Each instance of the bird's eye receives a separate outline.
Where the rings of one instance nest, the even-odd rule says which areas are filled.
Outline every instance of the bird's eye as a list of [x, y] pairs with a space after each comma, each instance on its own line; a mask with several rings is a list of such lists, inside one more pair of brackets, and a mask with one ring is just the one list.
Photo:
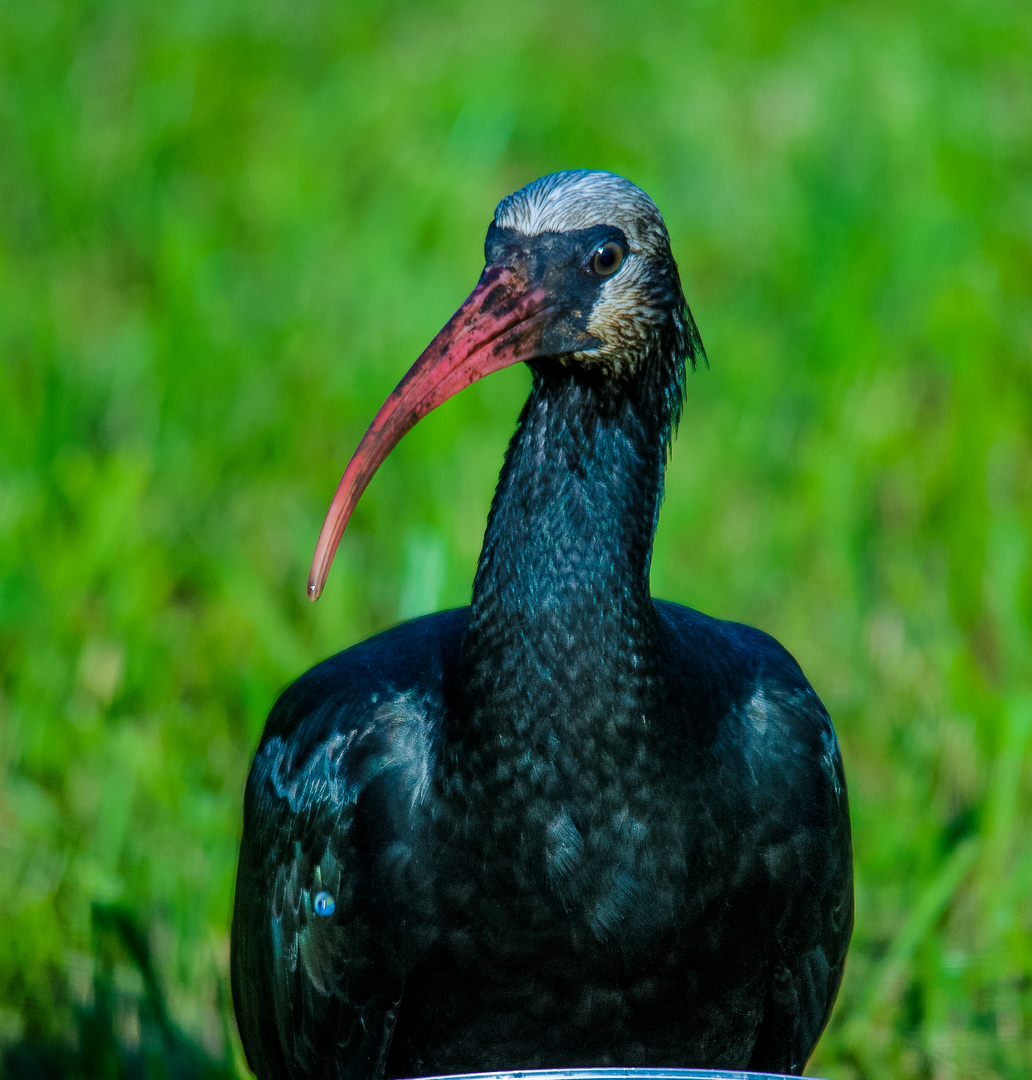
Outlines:
[[323, 891], [319, 891], [315, 896], [313, 900], [313, 907], [315, 914], [324, 917], [328, 917], [332, 915], [335, 909], [335, 902], [333, 897], [329, 892]]
[[620, 267], [623, 259], [623, 251], [619, 243], [611, 241], [600, 246], [594, 253], [591, 260], [591, 268], [593, 272], [602, 277], [612, 276]]

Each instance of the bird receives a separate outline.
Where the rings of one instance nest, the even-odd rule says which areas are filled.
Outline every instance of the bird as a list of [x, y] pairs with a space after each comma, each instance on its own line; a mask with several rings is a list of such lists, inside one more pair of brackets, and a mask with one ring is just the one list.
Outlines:
[[839, 987], [853, 923], [852, 845], [843, 761], [830, 717], [792, 655], [765, 632], [651, 597], [649, 568], [669, 456], [690, 371], [705, 355], [660, 212], [645, 191], [612, 172], [573, 169], [544, 176], [500, 201], [485, 240], [485, 268], [476, 287], [387, 398], [344, 471], [316, 547], [308, 591], [317, 600], [353, 508], [381, 462], [420, 418], [479, 378], [523, 361], [533, 381], [503, 461], [468, 605], [397, 625], [318, 664], [287, 687], [270, 713], [247, 779], [231, 935], [231, 992], [247, 1061], [260, 1079], [334, 1077], [358, 1080], [558, 1067], [688, 1067], [800, 1074], [827, 1022]]

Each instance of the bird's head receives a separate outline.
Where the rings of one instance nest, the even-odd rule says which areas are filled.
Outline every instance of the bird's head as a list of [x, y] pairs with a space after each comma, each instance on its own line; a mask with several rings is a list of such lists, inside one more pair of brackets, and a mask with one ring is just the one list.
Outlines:
[[504, 268], [528, 286], [541, 288], [550, 313], [540, 335], [541, 356], [553, 357], [571, 370], [591, 371], [617, 382], [636, 378], [659, 353], [676, 353], [682, 362], [701, 348], [686, 308], [679, 277], [662, 215], [647, 194], [627, 180], [609, 172], [578, 170], [547, 175], [502, 200], [489, 227], [485, 247], [486, 269]]
[[666, 227], [656, 206], [640, 188], [613, 173], [575, 169], [544, 176], [500, 201], [485, 242], [486, 265], [478, 285], [402, 379], [375, 417], [346, 469], [327, 514], [314, 555], [307, 591], [314, 601], [321, 594], [334, 553], [353, 510], [372, 475], [408, 430], [439, 404], [490, 373], [519, 362], [628, 387], [643, 380], [657, 386], [671, 418], [676, 421], [683, 392], [685, 363], [703, 354], [701, 341], [685, 302]]

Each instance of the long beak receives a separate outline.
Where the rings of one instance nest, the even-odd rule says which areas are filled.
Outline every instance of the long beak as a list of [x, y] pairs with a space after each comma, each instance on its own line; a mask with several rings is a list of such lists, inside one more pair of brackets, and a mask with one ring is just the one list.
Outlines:
[[416, 361], [384, 403], [359, 444], [342, 477], [328, 511], [316, 545], [308, 582], [308, 597], [314, 602], [321, 595], [336, 549], [359, 498], [380, 465], [407, 432], [434, 408], [476, 381], [493, 372], [538, 355], [548, 310], [544, 288], [531, 286], [508, 267], [486, 268], [476, 288]]

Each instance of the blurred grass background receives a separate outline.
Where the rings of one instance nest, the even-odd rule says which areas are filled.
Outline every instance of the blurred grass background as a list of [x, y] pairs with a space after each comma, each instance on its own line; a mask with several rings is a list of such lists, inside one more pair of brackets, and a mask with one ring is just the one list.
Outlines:
[[[654, 593], [769, 630], [795, 653], [837, 722], [850, 785], [856, 850], [857, 926], [841, 998], [809, 1071], [835, 1078], [1032, 1077], [1032, 107], [1032, 8], [1021, 0], [578, 2], [341, 3], [324, 0], [0, 1], [0, 1045], [66, 1045], [65, 1075], [201, 1075], [156, 1054], [130, 1060], [162, 1013], [134, 932], [99, 947], [96, 912], [120, 911], [144, 932], [175, 1029], [228, 1075], [241, 1069], [227, 1008], [228, 928], [245, 771], [276, 693], [310, 664], [403, 617], [467, 601], [494, 480], [529, 377], [514, 368], [470, 389], [409, 434], [363, 498], [319, 605], [304, 600], [307, 563], [329, 497], [351, 450], [386, 393], [477, 280], [484, 231], [499, 197], [550, 170], [586, 165], [623, 172], [650, 192], [664, 213], [712, 367], [692, 377], [655, 552]], [[74, 1049], [101, 1010], [122, 1053], [93, 1065]]]

